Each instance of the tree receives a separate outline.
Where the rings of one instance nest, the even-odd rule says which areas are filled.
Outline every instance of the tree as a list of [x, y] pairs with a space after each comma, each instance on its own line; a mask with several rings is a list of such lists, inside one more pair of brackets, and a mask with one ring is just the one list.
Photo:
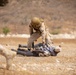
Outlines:
[[10, 29], [8, 27], [4, 27], [3, 30], [3, 32], [6, 36], [10, 31]]

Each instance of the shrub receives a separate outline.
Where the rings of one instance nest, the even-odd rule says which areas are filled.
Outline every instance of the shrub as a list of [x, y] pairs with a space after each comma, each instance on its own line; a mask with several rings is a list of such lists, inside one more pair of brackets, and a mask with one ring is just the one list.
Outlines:
[[52, 31], [51, 30], [51, 34], [56, 35], [60, 33], [60, 30], [56, 29]]
[[3, 30], [3, 32], [6, 36], [10, 31], [10, 29], [8, 27], [4, 27]]

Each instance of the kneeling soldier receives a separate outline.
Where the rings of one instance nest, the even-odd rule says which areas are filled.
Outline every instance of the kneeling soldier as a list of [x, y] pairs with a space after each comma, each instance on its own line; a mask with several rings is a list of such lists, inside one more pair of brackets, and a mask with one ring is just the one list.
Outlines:
[[[36, 17], [34, 17], [31, 21], [30, 25], [29, 26], [30, 30], [29, 28], [30, 32], [30, 38], [28, 40], [28, 49], [30, 52], [32, 45], [32, 43], [40, 37], [42, 36], [42, 43], [44, 44], [48, 44], [49, 41], [52, 41], [47, 38], [48, 36], [47, 35], [46, 28], [44, 22], [44, 20]], [[34, 31], [35, 31], [35, 32], [34, 33]]]

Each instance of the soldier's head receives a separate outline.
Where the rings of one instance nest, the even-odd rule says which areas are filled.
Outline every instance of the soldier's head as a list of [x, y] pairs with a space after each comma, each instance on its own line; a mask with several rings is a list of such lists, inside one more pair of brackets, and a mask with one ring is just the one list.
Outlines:
[[33, 17], [31, 20], [31, 25], [35, 27], [40, 27], [42, 22], [43, 22], [43, 19], [41, 19], [37, 17]]
[[60, 45], [55, 48], [55, 52], [58, 53], [61, 51], [61, 45]]

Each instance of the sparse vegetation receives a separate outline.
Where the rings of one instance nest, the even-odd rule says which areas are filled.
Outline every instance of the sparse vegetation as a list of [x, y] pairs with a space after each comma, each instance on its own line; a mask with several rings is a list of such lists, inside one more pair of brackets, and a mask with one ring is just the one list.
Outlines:
[[51, 31], [51, 34], [56, 35], [60, 33], [60, 30], [58, 29], [53, 29], [55, 30]]
[[[71, 27], [69, 26], [75, 26], [76, 20], [75, 22], [76, 16], [75, 14], [76, 12], [75, 8], [76, 10], [75, 4], [76, 6], [76, 0], [53, 0], [55, 1], [51, 0], [31, 0], [31, 1], [29, 0], [0, 0], [0, 2], [1, 3], [4, 5], [4, 3], [2, 2], [1, 1], [6, 1], [4, 2], [7, 3], [9, 1], [9, 4], [7, 6], [1, 7], [0, 8], [0, 29], [4, 26], [2, 25], [6, 25], [8, 26], [9, 24], [9, 29], [10, 27], [12, 33], [19, 33], [19, 32], [23, 34], [24, 33], [29, 33], [27, 26], [29, 25], [30, 21], [31, 18], [35, 16], [39, 17], [44, 18], [45, 23], [49, 26], [49, 28], [50, 30], [52, 25], [60, 26], [57, 28], [61, 28], [59, 27], [63, 26], [62, 29], [62, 34], [65, 30], [65, 32], [71, 31]], [[67, 27], [68, 29], [68, 31], [64, 29]], [[16, 32], [15, 29], [15, 24], [17, 28], [16, 27]], [[69, 11], [70, 10], [72, 11]], [[27, 27], [24, 27], [25, 26]]]
[[6, 36], [10, 31], [10, 29], [8, 27], [4, 27], [3, 30], [3, 32]]

